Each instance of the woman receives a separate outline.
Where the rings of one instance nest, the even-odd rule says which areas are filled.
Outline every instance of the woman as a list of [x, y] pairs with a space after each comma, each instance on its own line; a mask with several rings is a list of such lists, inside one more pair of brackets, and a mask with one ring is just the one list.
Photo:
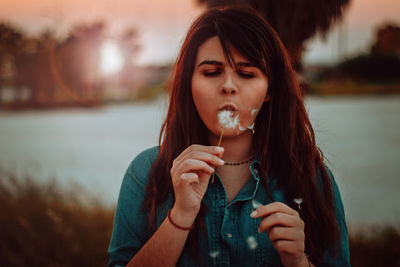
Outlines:
[[[127, 170], [121, 187], [109, 251], [109, 266], [125, 265], [130, 266], [303, 266], [323, 265], [349, 266], [348, 238], [343, 208], [338, 189], [332, 175], [323, 162], [323, 155], [316, 146], [313, 130], [305, 110], [298, 83], [289, 62], [287, 54], [277, 35], [267, 22], [253, 10], [242, 8], [211, 9], [197, 19], [189, 30], [174, 69], [170, 86], [170, 105], [160, 136], [160, 146], [145, 151], [136, 157]], [[227, 112], [234, 123], [229, 128], [218, 120], [220, 112]], [[218, 146], [221, 137], [223, 142]]]

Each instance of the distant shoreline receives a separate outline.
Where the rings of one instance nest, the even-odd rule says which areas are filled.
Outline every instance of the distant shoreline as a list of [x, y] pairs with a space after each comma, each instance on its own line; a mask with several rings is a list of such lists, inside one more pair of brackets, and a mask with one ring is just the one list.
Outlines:
[[[320, 83], [314, 82], [307, 85], [305, 96], [312, 96], [333, 97], [337, 96], [354, 97], [370, 96], [371, 97], [388, 96], [393, 95], [395, 96], [400, 95], [400, 84], [381, 84], [359, 83], [350, 82], [324, 83]], [[0, 111], [20, 111], [39, 110], [48, 111], [55, 110], [74, 109], [78, 108], [89, 109], [95, 109], [102, 108], [111, 104], [114, 105], [122, 105], [140, 102], [150, 102], [155, 100], [165, 92], [164, 87], [159, 86], [155, 89], [153, 88], [149, 88], [149, 93], [145, 93], [146, 89], [141, 90], [144, 92], [134, 99], [115, 100], [95, 101], [89, 101], [58, 103], [43, 103], [11, 102], [0, 104]]]
[[357, 83], [350, 81], [339, 81], [337, 82], [329, 82], [319, 83], [315, 82], [310, 84], [308, 94], [313, 95], [322, 95], [326, 96], [339, 95], [347, 96], [352, 95], [356, 96], [367, 95], [373, 96], [386, 95], [396, 95], [400, 94], [400, 83], [377, 84], [371, 83]]

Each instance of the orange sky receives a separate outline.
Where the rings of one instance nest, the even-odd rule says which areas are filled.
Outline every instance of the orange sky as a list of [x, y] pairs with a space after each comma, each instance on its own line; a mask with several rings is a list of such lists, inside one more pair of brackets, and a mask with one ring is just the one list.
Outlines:
[[[140, 41], [143, 47], [139, 60], [142, 63], [163, 63], [172, 61], [175, 57], [184, 34], [192, 21], [201, 11], [193, 0], [61, 0], [0, 0], [0, 20], [8, 20], [24, 28], [28, 28], [32, 32], [37, 32], [47, 27], [54, 29], [59, 33], [65, 33], [70, 26], [77, 22], [91, 22], [101, 19], [107, 21], [112, 31], [118, 32], [130, 25], [140, 29]], [[318, 38], [309, 42], [309, 51], [306, 55], [305, 60], [312, 62], [337, 60], [338, 56], [346, 54], [353, 54], [357, 51], [366, 50], [372, 40], [374, 28], [385, 21], [394, 21], [400, 24], [400, 0], [352, 0], [351, 6], [347, 11], [340, 35], [337, 26], [328, 37], [327, 42], [323, 42]], [[339, 50], [338, 37], [341, 36], [342, 43]]]

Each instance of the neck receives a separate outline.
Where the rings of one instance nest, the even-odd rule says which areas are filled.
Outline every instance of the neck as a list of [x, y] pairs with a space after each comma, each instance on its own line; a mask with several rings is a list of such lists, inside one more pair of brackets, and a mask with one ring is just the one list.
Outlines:
[[[235, 136], [223, 136], [222, 139], [221, 145], [224, 149], [224, 153], [222, 159], [227, 162], [238, 162], [246, 160], [253, 156], [254, 152], [252, 148], [252, 143], [253, 135], [251, 131], [247, 131]], [[210, 145], [217, 146], [219, 138], [220, 137], [210, 133], [208, 139]]]

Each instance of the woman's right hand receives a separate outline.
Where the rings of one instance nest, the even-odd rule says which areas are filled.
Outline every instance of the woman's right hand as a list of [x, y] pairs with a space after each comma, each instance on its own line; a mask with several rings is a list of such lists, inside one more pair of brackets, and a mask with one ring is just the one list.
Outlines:
[[[220, 166], [224, 164], [224, 160], [220, 159], [224, 151], [222, 147], [198, 145], [192, 145], [187, 148], [174, 160], [170, 172], [175, 195], [175, 203], [171, 213], [172, 218], [180, 217], [180, 222], [187, 222], [196, 217], [200, 209], [202, 199], [207, 189], [210, 177], [214, 170], [214, 166]], [[189, 219], [190, 220], [181, 220], [184, 218]]]

